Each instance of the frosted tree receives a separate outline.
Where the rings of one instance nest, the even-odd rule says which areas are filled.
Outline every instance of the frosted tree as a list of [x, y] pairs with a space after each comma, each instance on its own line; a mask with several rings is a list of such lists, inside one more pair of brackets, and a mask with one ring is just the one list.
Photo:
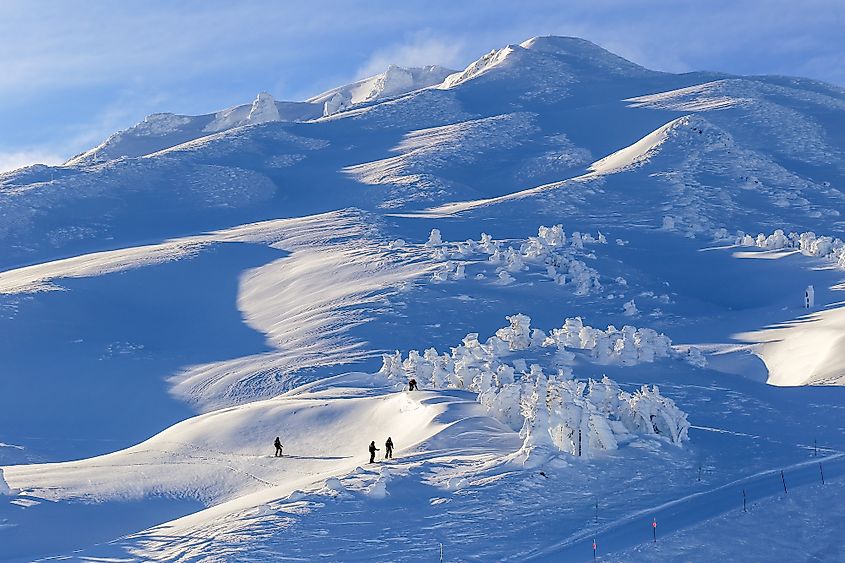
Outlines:
[[6, 481], [4, 475], [3, 470], [4, 469], [0, 468], [0, 495], [11, 495], [12, 491], [10, 487]]
[[430, 235], [428, 240], [425, 244], [425, 246], [430, 247], [442, 245], [443, 243], [441, 236], [440, 230], [435, 228], [431, 230]]
[[530, 332], [530, 317], [522, 314], [518, 314], [506, 317], [511, 326], [500, 329], [496, 332], [496, 336], [508, 344], [511, 351], [528, 349], [531, 343]]

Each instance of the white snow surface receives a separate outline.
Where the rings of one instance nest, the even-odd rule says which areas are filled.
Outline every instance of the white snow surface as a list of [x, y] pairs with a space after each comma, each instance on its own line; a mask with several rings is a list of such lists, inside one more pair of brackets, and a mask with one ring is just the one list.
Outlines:
[[[801, 558], [810, 532], [823, 539], [814, 558], [837, 561], [839, 527], [828, 514], [842, 503], [845, 449], [840, 412], [845, 406], [845, 233], [845, 89], [802, 78], [650, 71], [577, 37], [537, 37], [490, 51], [457, 73], [440, 67], [388, 68], [386, 72], [296, 103], [261, 93], [253, 101], [202, 116], [156, 113], [61, 166], [33, 166], [0, 175], [0, 560], [252, 560], [432, 561], [474, 561], [590, 560], [594, 538], [602, 561]], [[797, 539], [765, 536], [792, 516]], [[734, 528], [744, 488], [754, 506]], [[275, 436], [284, 443], [284, 457], [273, 457]], [[397, 445], [392, 459], [384, 459], [387, 437]], [[379, 449], [372, 465], [366, 448], [372, 440]]]

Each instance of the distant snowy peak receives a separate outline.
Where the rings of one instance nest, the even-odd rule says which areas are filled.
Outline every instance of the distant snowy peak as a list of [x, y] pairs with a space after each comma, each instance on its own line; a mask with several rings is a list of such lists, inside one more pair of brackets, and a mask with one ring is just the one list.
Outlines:
[[323, 104], [323, 115], [329, 115], [355, 105], [375, 101], [408, 93], [417, 90], [439, 84], [455, 71], [434, 65], [406, 68], [391, 64], [385, 72], [353, 83], [335, 88], [307, 100], [308, 103]]
[[82, 165], [99, 163], [123, 157], [138, 157], [154, 153], [216, 133], [242, 126], [281, 121], [304, 121], [317, 118], [321, 115], [321, 107], [304, 102], [276, 101], [269, 93], [261, 92], [251, 104], [245, 104], [226, 109], [215, 113], [195, 116], [178, 115], [170, 113], [157, 113], [149, 115], [140, 123], [113, 134], [98, 146], [69, 160], [66, 165]]
[[544, 36], [528, 39], [519, 45], [526, 50], [551, 54], [567, 61], [575, 70], [593, 70], [609, 74], [625, 76], [637, 75], [660, 74], [656, 71], [649, 70], [584, 39], [574, 37], [554, 36]]
[[538, 80], [559, 80], [563, 77], [568, 83], [588, 77], [617, 76], [645, 76], [659, 73], [640, 66], [608, 51], [586, 40], [570, 37], [545, 36], [531, 38], [518, 45], [509, 45], [503, 48], [491, 51], [469, 65], [465, 69], [446, 78], [441, 87], [445, 89], [451, 88], [495, 71], [504, 70], [523, 72], [526, 78]]

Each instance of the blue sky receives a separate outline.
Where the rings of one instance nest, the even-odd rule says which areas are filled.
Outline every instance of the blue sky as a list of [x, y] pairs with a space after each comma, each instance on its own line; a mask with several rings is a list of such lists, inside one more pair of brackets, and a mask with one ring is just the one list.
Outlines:
[[785, 74], [807, 76], [845, 86], [845, 3], [841, 0], [632, 0], [342, 1], [146, 1], [142, 2], [2, 0], [0, 10], [0, 171], [35, 162], [57, 163], [100, 142], [111, 133], [135, 123], [151, 112], [206, 113], [252, 100], [258, 91], [267, 90], [278, 99], [302, 99], [336, 85], [380, 71], [390, 63], [405, 65], [439, 64], [459, 69], [489, 50], [539, 35], [553, 34], [581, 36], [647, 67], [666, 71], [717, 70], [741, 74]]

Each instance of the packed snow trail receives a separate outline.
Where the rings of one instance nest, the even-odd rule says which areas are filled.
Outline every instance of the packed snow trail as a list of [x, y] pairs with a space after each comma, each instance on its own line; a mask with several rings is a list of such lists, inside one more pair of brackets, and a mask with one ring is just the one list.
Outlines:
[[[384, 440], [390, 435], [396, 445], [393, 464], [420, 463], [427, 457], [445, 455], [495, 459], [516, 449], [521, 443], [515, 433], [485, 416], [471, 393], [447, 394], [429, 391], [395, 392], [390, 388], [372, 387], [379, 380], [372, 375], [351, 373], [309, 384], [277, 398], [211, 412], [179, 423], [141, 444], [122, 451], [79, 461], [4, 467], [5, 480], [31, 505], [32, 514], [39, 514], [39, 504], [63, 501], [97, 502], [101, 514], [119, 514], [126, 502], [144, 498], [194, 498], [210, 507], [136, 535], [157, 538], [144, 540], [145, 559], [157, 551], [156, 558], [169, 559], [189, 547], [191, 537], [208, 537], [209, 531], [238, 513], [289, 497], [298, 490], [320, 489], [325, 480], [359, 473], [366, 480], [379, 465], [368, 465], [366, 447], [370, 440], [377, 441], [379, 462], [384, 456]], [[32, 547], [7, 541], [7, 555], [33, 556]], [[37, 531], [38, 517], [20, 525], [21, 538]], [[430, 445], [441, 433], [452, 448], [448, 453]], [[281, 436], [285, 456], [273, 458], [273, 437]], [[86, 535], [80, 532], [78, 547], [84, 547]]]
[[[749, 503], [773, 496], [792, 493], [802, 486], [821, 482], [819, 463], [823, 466], [825, 480], [836, 479], [845, 476], [845, 453], [837, 453], [802, 462], [783, 468], [767, 470], [706, 491], [694, 493], [649, 509], [641, 510], [623, 519], [588, 530], [530, 554], [523, 560], [538, 561], [586, 561], [592, 559], [592, 547], [594, 539], [599, 547], [599, 554], [612, 554], [635, 545], [653, 541], [651, 528], [653, 520], [657, 522], [657, 538], [659, 543], [661, 534], [669, 534], [726, 513], [742, 509], [742, 491], [745, 490]], [[785, 494], [780, 472], [783, 471], [787, 489]]]

